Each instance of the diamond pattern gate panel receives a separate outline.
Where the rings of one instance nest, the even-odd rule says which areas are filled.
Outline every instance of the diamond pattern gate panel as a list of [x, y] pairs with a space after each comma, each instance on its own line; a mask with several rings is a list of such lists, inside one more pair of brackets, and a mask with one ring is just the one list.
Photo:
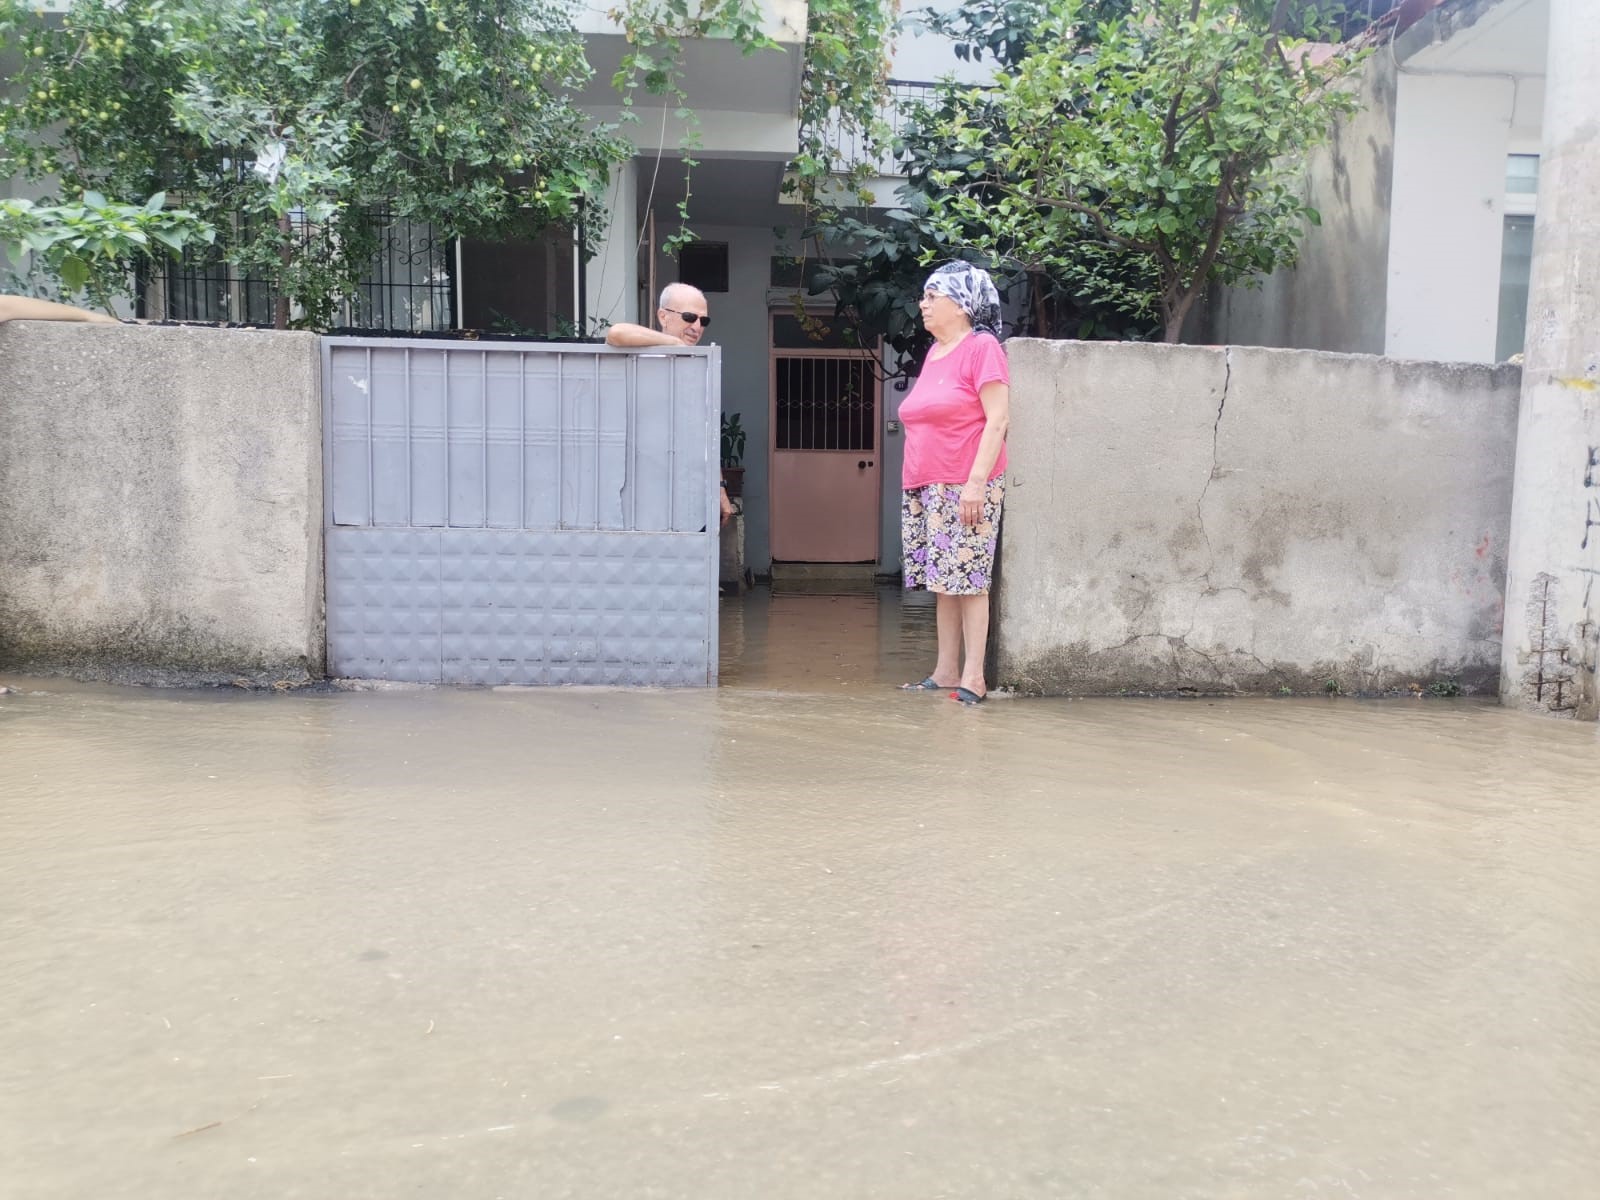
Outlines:
[[711, 685], [717, 677], [717, 457], [720, 361], [716, 348], [640, 354], [592, 346], [464, 345], [424, 341], [324, 338], [327, 615], [330, 671], [336, 676], [460, 684]]

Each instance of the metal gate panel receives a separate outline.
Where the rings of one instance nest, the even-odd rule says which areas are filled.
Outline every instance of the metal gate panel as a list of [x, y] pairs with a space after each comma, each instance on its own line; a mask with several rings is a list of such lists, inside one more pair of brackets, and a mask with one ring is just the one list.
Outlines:
[[714, 348], [641, 354], [590, 347], [542, 347], [324, 338], [327, 595], [330, 671], [340, 676], [454, 683], [706, 685], [716, 680], [718, 351]]

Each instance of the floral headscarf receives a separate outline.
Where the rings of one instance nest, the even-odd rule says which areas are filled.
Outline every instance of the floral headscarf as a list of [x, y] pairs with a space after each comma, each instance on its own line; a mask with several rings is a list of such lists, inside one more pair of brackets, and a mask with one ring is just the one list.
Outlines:
[[969, 318], [975, 331], [986, 331], [999, 338], [1001, 327], [999, 294], [988, 272], [967, 262], [955, 261], [940, 266], [926, 281], [925, 290], [945, 295], [962, 308]]

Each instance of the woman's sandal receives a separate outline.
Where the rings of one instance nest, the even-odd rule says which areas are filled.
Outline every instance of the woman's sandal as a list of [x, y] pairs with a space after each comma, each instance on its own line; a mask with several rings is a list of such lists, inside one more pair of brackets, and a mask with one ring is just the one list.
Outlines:
[[942, 690], [946, 685], [938, 684], [931, 675], [919, 683], [903, 684], [899, 685], [899, 690], [914, 691], [935, 691]]
[[978, 694], [964, 687], [958, 687], [948, 695], [951, 700], [958, 701], [964, 705], [973, 706], [983, 703], [986, 698], [986, 694]]

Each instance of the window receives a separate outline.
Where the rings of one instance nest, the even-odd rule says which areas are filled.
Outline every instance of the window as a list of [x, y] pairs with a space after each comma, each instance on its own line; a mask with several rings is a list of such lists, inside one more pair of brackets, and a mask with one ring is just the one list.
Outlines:
[[820, 271], [826, 264], [815, 258], [802, 259], [789, 256], [771, 256], [769, 271], [769, 284], [772, 288], [801, 289], [814, 296], [822, 289], [814, 287]]
[[1496, 361], [1504, 362], [1524, 349], [1540, 159], [1537, 155], [1515, 154], [1508, 156], [1506, 180], [1496, 348]]
[[491, 242], [474, 239], [461, 240], [461, 308], [464, 327], [523, 336], [570, 337], [579, 335], [576, 293], [578, 263], [572, 228], [553, 225], [536, 237]]
[[[454, 329], [452, 244], [438, 237], [430, 225], [404, 220], [391, 220], [387, 213], [376, 211], [370, 217], [376, 227], [377, 250], [355, 293], [335, 316], [335, 325], [398, 332], [421, 332]], [[267, 283], [225, 262], [218, 246], [191, 247], [176, 261], [140, 281], [139, 314], [153, 319], [271, 325], [275, 315], [275, 299]], [[302, 229], [303, 237], [315, 236], [315, 230]]]
[[693, 286], [706, 293], [726, 293], [729, 289], [729, 246], [725, 243], [694, 242], [683, 246], [679, 254], [679, 268], [678, 281]]
[[1538, 189], [1539, 169], [1540, 160], [1538, 155], [1516, 154], [1508, 156], [1506, 190], [1509, 195], [1515, 196], [1528, 195], [1536, 195]]
[[1534, 220], [1533, 216], [1507, 216], [1504, 223], [1496, 352], [1496, 361], [1503, 362], [1523, 350], [1531, 268]]

